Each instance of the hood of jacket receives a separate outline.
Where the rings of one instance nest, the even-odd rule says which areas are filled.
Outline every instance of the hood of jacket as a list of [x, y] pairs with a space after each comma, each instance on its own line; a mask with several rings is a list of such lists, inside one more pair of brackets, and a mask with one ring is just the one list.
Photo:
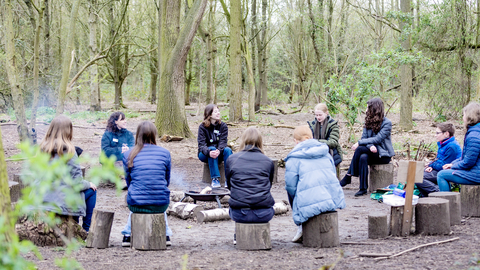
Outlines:
[[324, 143], [322, 143], [314, 139], [310, 139], [304, 141], [297, 144], [294, 148], [287, 156], [285, 160], [286, 161], [290, 158], [316, 159], [324, 156], [329, 154], [329, 147]]

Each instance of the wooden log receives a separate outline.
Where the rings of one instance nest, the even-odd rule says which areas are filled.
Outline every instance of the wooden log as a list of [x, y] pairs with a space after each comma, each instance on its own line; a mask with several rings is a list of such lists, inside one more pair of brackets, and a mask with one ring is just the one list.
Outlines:
[[229, 213], [229, 209], [227, 208], [216, 208], [218, 209], [206, 210], [197, 212], [196, 218], [198, 223], [207, 222], [217, 221], [222, 220], [230, 219]]
[[390, 220], [390, 235], [395, 236], [395, 237], [402, 236], [402, 228], [404, 211], [404, 207], [403, 206], [393, 207], [392, 205], [391, 209]]
[[86, 167], [82, 166], [80, 166], [82, 173], [82, 177], [85, 178], [86, 171]]
[[164, 213], [154, 214], [145, 214], [133, 213], [131, 216], [131, 244], [132, 248], [140, 250], [162, 250], [166, 249], [166, 232], [165, 217]]
[[461, 197], [460, 193], [456, 192], [434, 192], [427, 195], [430, 197], [446, 199], [449, 201], [450, 222], [450, 226], [461, 224]]
[[442, 235], [450, 233], [450, 220], [449, 201], [445, 199], [428, 197], [429, 198], [420, 198], [416, 206], [416, 212], [415, 216], [416, 222], [416, 231], [418, 234], [435, 235]]
[[388, 232], [387, 215], [380, 213], [373, 213], [368, 215], [368, 238], [372, 239], [383, 238], [387, 237], [388, 236]]
[[[185, 193], [182, 191], [170, 191], [170, 201], [173, 202], [179, 202], [185, 197]], [[183, 202], [193, 202], [193, 199], [191, 197], [187, 197]]]
[[288, 206], [283, 202], [278, 202], [276, 203], [275, 203], [273, 207], [275, 212], [275, 215], [283, 214], [288, 212]]
[[338, 216], [339, 214], [336, 211], [332, 212], [328, 212], [312, 217], [302, 224], [303, 234], [303, 245], [307, 247], [319, 247], [323, 248], [339, 246]]
[[271, 158], [274, 165], [274, 172], [273, 181], [271, 182], [276, 183], [278, 183], [278, 176], [277, 178], [278, 172], [278, 159], [275, 159]]
[[272, 248], [271, 240], [270, 235], [270, 223], [235, 223], [236, 241], [236, 247], [241, 250], [268, 250]]
[[10, 194], [10, 199], [12, 203], [17, 202], [21, 197], [21, 186], [18, 182], [12, 181], [8, 181], [9, 188]]
[[86, 247], [93, 248], [100, 248], [98, 249], [108, 248], [111, 229], [114, 217], [114, 212], [109, 211], [101, 210], [95, 208], [93, 212], [91, 226], [87, 238], [86, 243]]
[[[211, 184], [212, 180], [210, 176], [210, 172], [209, 168], [208, 163], [203, 163], [204, 165], [202, 182], [206, 183]], [[225, 175], [224, 162], [222, 162], [217, 166], [219, 167], [220, 175], [220, 183], [223, 188], [225, 184]]]
[[184, 139], [184, 138], [179, 136], [167, 135], [165, 134], [159, 139], [165, 142], [176, 141], [180, 141]]
[[480, 217], [480, 185], [461, 185], [461, 205], [462, 216], [473, 217]]
[[203, 211], [204, 209], [202, 206], [195, 204], [179, 202], [175, 202], [177, 203], [174, 203], [171, 210], [169, 210], [168, 214], [176, 216], [182, 219], [187, 219], [196, 217], [199, 211]]
[[369, 175], [368, 182], [368, 192], [373, 192], [377, 190], [379, 188], [383, 188], [390, 185], [391, 184], [393, 184], [393, 179], [394, 167], [392, 163], [388, 163], [390, 164], [378, 164], [370, 165]]

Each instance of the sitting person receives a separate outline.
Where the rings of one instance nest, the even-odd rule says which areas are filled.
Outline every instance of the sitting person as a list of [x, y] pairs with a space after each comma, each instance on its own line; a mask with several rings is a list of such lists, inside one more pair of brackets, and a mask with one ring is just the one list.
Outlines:
[[[137, 127], [136, 140], [135, 146], [124, 154], [123, 163], [125, 171], [125, 177], [128, 188], [127, 201], [128, 207], [131, 212], [128, 218], [127, 223], [122, 232], [123, 236], [122, 246], [126, 247], [130, 246], [131, 234], [131, 213], [143, 213], [152, 214], [165, 212], [170, 202], [170, 191], [168, 187], [170, 183], [171, 161], [171, 156], [169, 151], [161, 147], [156, 145], [157, 130], [154, 124], [149, 121], [144, 121]], [[168, 226], [167, 217], [165, 213], [166, 229], [166, 236], [167, 246], [171, 246], [170, 237], [173, 233]]]
[[[77, 200], [81, 202], [79, 205], [73, 206], [66, 203], [66, 196], [64, 188], [74, 188], [62, 180], [59, 186], [54, 188], [53, 191], [47, 193], [44, 197], [44, 202], [50, 205], [45, 210], [64, 215], [73, 216], [76, 221], [79, 222], [79, 216], [83, 216], [83, 220], [82, 227], [88, 232], [91, 224], [91, 220], [96, 201], [96, 192], [97, 188], [94, 184], [83, 179], [81, 169], [77, 161], [78, 157], [74, 146], [71, 141], [73, 136], [73, 129], [71, 120], [67, 117], [63, 115], [59, 115], [53, 119], [43, 140], [40, 145], [41, 151], [49, 154], [52, 159], [66, 155], [70, 158], [67, 163], [70, 168], [70, 175], [73, 180], [73, 184], [81, 186], [79, 193], [75, 195]], [[71, 201], [72, 197], [67, 200]]]
[[315, 119], [311, 122], [307, 121], [312, 132], [313, 138], [319, 141], [328, 145], [330, 154], [333, 157], [336, 168], [337, 178], [339, 177], [339, 165], [342, 161], [343, 157], [342, 153], [342, 149], [339, 143], [340, 134], [339, 127], [337, 121], [332, 118], [329, 114], [327, 106], [323, 103], [319, 103], [314, 107]]
[[270, 192], [274, 175], [274, 165], [271, 159], [263, 153], [262, 137], [259, 131], [254, 127], [248, 127], [242, 135], [239, 148], [240, 152], [230, 156], [225, 165], [226, 173], [226, 180], [231, 191], [229, 202], [229, 213], [232, 220], [241, 223], [267, 223], [272, 219], [275, 213], [273, 207], [275, 202]]
[[210, 104], [206, 106], [204, 113], [204, 120], [199, 126], [197, 139], [198, 143], [198, 156], [201, 161], [208, 164], [211, 178], [212, 180], [212, 187], [220, 187], [220, 178], [219, 163], [222, 161], [226, 162], [226, 161], [232, 153], [232, 150], [227, 146], [228, 138], [228, 129], [227, 124], [222, 122], [220, 118], [220, 112], [218, 108], [215, 104]]
[[311, 131], [307, 125], [297, 127], [294, 131], [294, 140], [296, 144], [295, 148], [289, 153], [285, 159], [286, 164], [285, 183], [289, 201], [292, 208], [294, 222], [298, 227], [297, 232], [292, 241], [297, 242], [301, 240], [302, 236], [302, 224], [310, 218], [325, 212], [333, 211], [345, 208], [345, 201], [343, 191], [336, 176], [335, 165], [328, 146], [324, 143], [312, 138]]
[[443, 170], [438, 173], [437, 178], [440, 191], [451, 191], [450, 183], [455, 183], [463, 185], [480, 185], [480, 104], [476, 102], [470, 102], [463, 110], [463, 120], [466, 132], [464, 140], [463, 151], [461, 157], [452, 162], [443, 166]]
[[442, 170], [442, 166], [446, 164], [450, 163], [457, 159], [461, 157], [462, 152], [460, 146], [454, 137], [455, 129], [454, 125], [450, 123], [438, 123], [436, 130], [436, 137], [438, 148], [437, 156], [436, 159], [428, 164], [425, 169], [423, 179], [423, 183], [416, 183], [417, 188], [418, 188], [422, 195], [422, 196], [427, 197], [429, 193], [438, 192], [439, 188], [437, 184], [437, 176], [438, 172]]
[[123, 112], [115, 112], [111, 114], [108, 120], [106, 129], [102, 137], [101, 144], [101, 148], [104, 152], [107, 157], [114, 156], [116, 157], [116, 160], [120, 165], [123, 158], [123, 153], [130, 149], [129, 148], [134, 146], [134, 138], [132, 132], [126, 129], [126, 118]]
[[388, 164], [395, 154], [391, 140], [392, 121], [385, 117], [383, 101], [379, 98], [372, 98], [367, 103], [367, 108], [365, 122], [361, 139], [351, 147], [355, 152], [346, 175], [344, 177], [340, 182], [341, 186], [343, 187], [351, 183], [351, 176], [359, 176], [360, 188], [355, 197], [361, 196], [367, 194], [368, 182], [368, 165], [377, 164]]

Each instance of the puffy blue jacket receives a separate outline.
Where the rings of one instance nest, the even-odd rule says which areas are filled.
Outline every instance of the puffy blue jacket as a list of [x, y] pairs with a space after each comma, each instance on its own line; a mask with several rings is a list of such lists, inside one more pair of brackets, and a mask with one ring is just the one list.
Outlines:
[[388, 118], [384, 117], [381, 127], [378, 133], [374, 133], [372, 129], [363, 128], [362, 138], [358, 142], [359, 145], [367, 146], [365, 147], [369, 148], [374, 145], [377, 149], [380, 157], [391, 157], [395, 155], [395, 154], [391, 140], [392, 122]]
[[462, 151], [460, 146], [453, 136], [448, 139], [442, 142], [437, 142], [438, 148], [437, 156], [435, 160], [428, 165], [437, 171], [441, 171], [443, 166], [443, 165], [451, 163], [455, 160], [461, 157]]
[[137, 155], [134, 159], [132, 168], [128, 168], [129, 156], [133, 148], [124, 153], [123, 163], [125, 171], [125, 177], [128, 188], [127, 204], [135, 206], [146, 206], [144, 205], [157, 206], [168, 205], [170, 201], [170, 192], [168, 188], [170, 182], [171, 160], [170, 152], [164, 148], [156, 145], [145, 144], [143, 149]]
[[122, 149], [122, 145], [125, 144], [130, 148], [134, 147], [135, 141], [134, 136], [128, 129], [122, 129], [116, 133], [106, 130], [104, 134], [101, 141], [101, 148], [105, 153], [107, 157], [114, 155], [117, 161], [121, 161], [123, 158]]
[[454, 161], [452, 166], [453, 174], [457, 175], [463, 178], [480, 183], [480, 123], [469, 127], [465, 136], [462, 157]]
[[292, 208], [293, 212], [293, 220], [298, 226], [310, 218], [324, 212], [333, 211], [339, 208], [342, 209], [346, 206], [343, 191], [336, 176], [336, 172], [334, 162], [329, 152], [329, 146], [314, 139], [310, 139], [297, 144], [294, 149], [290, 152], [286, 158], [286, 170], [285, 179], [287, 192], [294, 197], [295, 195]]

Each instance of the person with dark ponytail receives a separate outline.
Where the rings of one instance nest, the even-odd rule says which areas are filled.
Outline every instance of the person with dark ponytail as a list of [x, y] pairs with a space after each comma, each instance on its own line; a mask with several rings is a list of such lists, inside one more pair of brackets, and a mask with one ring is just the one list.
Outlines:
[[103, 135], [101, 142], [101, 149], [105, 153], [107, 157], [115, 156], [117, 162], [121, 163], [123, 157], [123, 153], [133, 147], [135, 141], [132, 132], [126, 129], [127, 126], [125, 113], [120, 112], [115, 112], [111, 114], [108, 120], [106, 129]]
[[351, 183], [351, 177], [354, 176], [359, 177], [360, 183], [360, 190], [354, 195], [357, 197], [367, 194], [368, 182], [368, 165], [377, 164], [388, 164], [395, 154], [391, 140], [392, 121], [385, 117], [383, 101], [379, 98], [372, 98], [367, 103], [367, 108], [365, 122], [361, 139], [351, 147], [355, 152], [346, 175], [344, 177], [340, 182], [341, 186], [343, 187]]

